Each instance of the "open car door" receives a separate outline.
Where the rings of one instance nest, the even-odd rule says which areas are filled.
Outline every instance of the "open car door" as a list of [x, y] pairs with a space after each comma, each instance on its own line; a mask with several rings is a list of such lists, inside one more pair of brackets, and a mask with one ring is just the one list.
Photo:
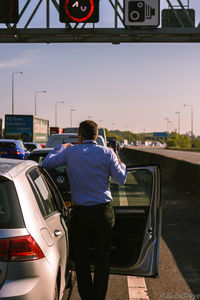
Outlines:
[[117, 274], [158, 277], [159, 268], [160, 241], [161, 229], [161, 213], [160, 190], [160, 175], [159, 168], [155, 166], [143, 167], [132, 167], [127, 168], [128, 173], [126, 183], [123, 185], [118, 185], [113, 182], [111, 182], [110, 186], [113, 198], [113, 205], [116, 216], [116, 223], [114, 229], [111, 251], [111, 266], [110, 273]]
[[[111, 262], [110, 273], [116, 274], [158, 277], [160, 246], [161, 224], [160, 182], [160, 174], [158, 166], [146, 166], [144, 167], [131, 167], [127, 168], [127, 179], [125, 185], [118, 185], [111, 181], [110, 186], [113, 199], [112, 204], [114, 208], [116, 216], [116, 221], [114, 229], [111, 250]], [[71, 253], [68, 263], [68, 269], [74, 270], [73, 253]], [[93, 248], [91, 244], [91, 270], [94, 270], [92, 259]]]

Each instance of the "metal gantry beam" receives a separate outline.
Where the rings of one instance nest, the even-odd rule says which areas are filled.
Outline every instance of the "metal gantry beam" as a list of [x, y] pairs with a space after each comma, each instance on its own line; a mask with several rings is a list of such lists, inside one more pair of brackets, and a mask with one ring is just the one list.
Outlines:
[[[113, 26], [108, 28], [99, 27], [98, 23], [89, 26], [87, 23], [75, 24], [70, 23], [64, 25], [60, 23], [60, 28], [51, 26], [53, 22], [50, 18], [54, 9], [54, 15], [59, 16], [59, 5], [58, 0], [40, 0], [34, 1], [34, 5], [32, 7], [33, 1], [29, 0], [19, 0], [20, 7], [19, 18], [19, 22], [16, 24], [5, 24], [0, 26], [0, 43], [110, 43], [114, 44], [127, 43], [139, 43], [143, 42], [148, 43], [200, 43], [200, 23], [196, 25], [188, 12], [189, 6], [189, 0], [187, 0], [187, 6], [182, 2], [185, 0], [176, 0], [176, 5], [172, 4], [172, 0], [165, 0], [166, 4], [164, 9], [169, 9], [174, 15], [178, 22], [179, 26], [175, 27], [171, 27], [143, 28], [126, 27], [124, 24], [124, 16], [123, 0], [103, 0], [108, 2], [113, 13]], [[41, 4], [47, 9], [44, 12], [45, 21], [43, 27], [37, 28], [31, 27], [33, 21], [37, 14], [41, 8]], [[177, 12], [177, 8], [180, 10], [187, 20], [188, 26], [186, 27], [183, 21]], [[102, 0], [100, 0], [100, 7], [102, 3]], [[103, 19], [102, 14], [100, 19]]]

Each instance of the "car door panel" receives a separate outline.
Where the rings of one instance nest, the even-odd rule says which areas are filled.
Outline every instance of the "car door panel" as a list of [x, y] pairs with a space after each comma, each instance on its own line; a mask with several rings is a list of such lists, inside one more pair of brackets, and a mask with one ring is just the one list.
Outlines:
[[111, 190], [113, 197], [113, 205], [116, 216], [116, 222], [114, 230], [111, 251], [111, 265], [110, 272], [116, 274], [136, 275], [147, 276], [157, 276], [158, 272], [161, 223], [160, 187], [160, 180], [159, 169], [155, 166], [149, 167], [128, 168], [127, 182], [122, 186], [117, 187], [115, 183], [111, 182]]

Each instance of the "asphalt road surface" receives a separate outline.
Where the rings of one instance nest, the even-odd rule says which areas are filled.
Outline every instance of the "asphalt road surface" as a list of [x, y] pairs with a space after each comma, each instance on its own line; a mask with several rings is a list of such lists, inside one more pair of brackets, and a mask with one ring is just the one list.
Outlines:
[[[150, 153], [154, 153], [177, 159], [187, 161], [196, 164], [200, 164], [200, 152], [187, 151], [175, 150], [171, 150], [159, 148], [135, 148], [136, 150], [150, 152]], [[131, 148], [130, 146], [129, 148]]]
[[[162, 235], [161, 242], [160, 265], [160, 278], [145, 278], [147, 290], [147, 294], [146, 298], [141, 297], [135, 298], [130, 298], [128, 284], [126, 276], [121, 276], [111, 275], [110, 278], [106, 300], [125, 300], [148, 299], [152, 300], [167, 299], [200, 299], [200, 233], [200, 196], [174, 179], [171, 182], [162, 180], [161, 195], [163, 210]], [[77, 290], [77, 283], [75, 285], [70, 300], [80, 300]], [[133, 162], [133, 157], [124, 155], [123, 160], [129, 164]], [[63, 300], [67, 300], [68, 290], [66, 292]]]

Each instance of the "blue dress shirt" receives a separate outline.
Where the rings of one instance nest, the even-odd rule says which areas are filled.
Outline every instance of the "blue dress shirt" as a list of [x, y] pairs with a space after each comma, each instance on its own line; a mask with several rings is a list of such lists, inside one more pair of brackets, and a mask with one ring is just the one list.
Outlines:
[[65, 149], [61, 144], [48, 153], [47, 157], [43, 160], [42, 166], [46, 168], [52, 168], [66, 165], [68, 175], [72, 194], [72, 200], [74, 204], [87, 206], [100, 204], [112, 201], [111, 193], [109, 187], [110, 175], [117, 184], [125, 184], [127, 173], [125, 164], [119, 162], [116, 155], [112, 149], [104, 146], [97, 145], [95, 141], [91, 140], [87, 140], [82, 143], [83, 144], [70, 146]]

